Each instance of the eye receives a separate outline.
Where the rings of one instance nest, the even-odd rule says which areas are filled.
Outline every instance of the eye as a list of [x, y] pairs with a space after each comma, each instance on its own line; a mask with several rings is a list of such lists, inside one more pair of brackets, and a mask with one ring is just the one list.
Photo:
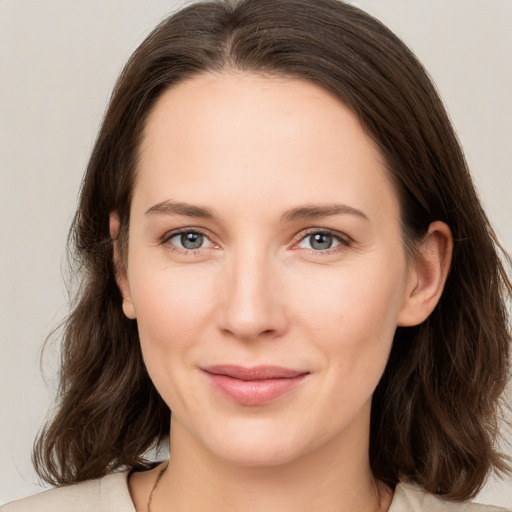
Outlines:
[[347, 239], [340, 234], [335, 234], [328, 231], [316, 231], [308, 234], [298, 243], [298, 247], [316, 251], [326, 251], [342, 245], [348, 246], [351, 243]]
[[172, 233], [167, 237], [166, 242], [178, 249], [190, 251], [191, 250], [196, 250], [214, 246], [212, 243], [205, 235], [199, 232], [191, 230], [183, 231]]

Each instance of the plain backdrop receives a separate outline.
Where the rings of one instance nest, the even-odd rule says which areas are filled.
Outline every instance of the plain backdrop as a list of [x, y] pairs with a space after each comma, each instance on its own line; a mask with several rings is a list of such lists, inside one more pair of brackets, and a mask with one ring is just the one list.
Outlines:
[[[65, 265], [65, 244], [67, 231], [76, 203], [80, 182], [111, 89], [124, 62], [153, 26], [180, 3], [170, 0], [0, 0], [0, 224], [1, 228], [0, 271], [0, 503], [40, 491], [30, 460], [32, 443], [48, 409], [56, 385], [57, 347], [51, 344], [45, 359], [45, 383], [39, 367], [39, 352], [45, 337], [66, 312], [67, 296], [62, 276]], [[511, 170], [512, 68], [512, 0], [361, 0], [355, 3], [383, 21], [409, 44], [429, 70], [444, 99], [464, 147], [480, 194], [490, 217], [508, 250], [512, 249], [512, 174]], [[512, 506], [512, 480], [501, 481], [491, 480], [477, 500], [504, 506]]]

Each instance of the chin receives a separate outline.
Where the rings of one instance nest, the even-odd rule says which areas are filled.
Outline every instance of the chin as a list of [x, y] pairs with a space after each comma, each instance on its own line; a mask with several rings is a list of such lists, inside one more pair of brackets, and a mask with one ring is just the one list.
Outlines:
[[251, 424], [244, 427], [240, 425], [235, 428], [227, 428], [220, 432], [209, 432], [208, 439], [203, 441], [203, 445], [215, 456], [231, 464], [244, 467], [267, 467], [284, 465], [300, 457], [309, 451], [305, 433], [301, 435], [297, 432], [292, 432], [278, 425]]
[[220, 447], [216, 454], [220, 458], [233, 465], [244, 467], [253, 467], [255, 468], [272, 467], [284, 465], [296, 459], [300, 456], [300, 451], [289, 447], [268, 445], [262, 447], [260, 443], [247, 443], [243, 446], [238, 445], [232, 445], [229, 447]]

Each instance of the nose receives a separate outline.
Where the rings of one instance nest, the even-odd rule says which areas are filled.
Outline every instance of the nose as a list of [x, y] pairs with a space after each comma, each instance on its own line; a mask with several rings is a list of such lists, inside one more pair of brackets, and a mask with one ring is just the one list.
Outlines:
[[218, 313], [219, 327], [225, 334], [244, 340], [254, 340], [258, 338], [275, 338], [280, 336], [287, 330], [288, 322], [284, 300], [284, 292], [277, 265], [263, 254], [249, 249], [233, 257], [228, 264], [221, 287], [221, 299]]

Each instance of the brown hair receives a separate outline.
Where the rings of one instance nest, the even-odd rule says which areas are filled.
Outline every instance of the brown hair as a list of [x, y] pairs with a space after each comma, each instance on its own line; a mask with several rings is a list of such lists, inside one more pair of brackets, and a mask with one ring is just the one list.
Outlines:
[[476, 495], [490, 470], [508, 471], [506, 458], [495, 450], [499, 430], [500, 402], [510, 371], [510, 334], [506, 306], [512, 287], [499, 256], [501, 250], [478, 199], [460, 147], [442, 103], [424, 69], [407, 47], [381, 23], [359, 9], [336, 0], [228, 0], [193, 3], [162, 22], [133, 54], [117, 82], [84, 178], [79, 207], [70, 234], [70, 246], [82, 280], [63, 332], [61, 377], [57, 413], [39, 436], [33, 455], [38, 473], [47, 481], [62, 485], [105, 475], [119, 467], [146, 468], [144, 452], [168, 439], [171, 412], [156, 391], [146, 371], [140, 351], [136, 322], [123, 316], [113, 261], [113, 247], [109, 232], [109, 213], [119, 211], [121, 227], [120, 239], [126, 241], [131, 193], [140, 141], [146, 119], [156, 101], [168, 87], [198, 74], [230, 68], [273, 76], [279, 75], [310, 80], [335, 95], [356, 114], [367, 132], [379, 146], [400, 195], [405, 242], [412, 247], [422, 238], [432, 220], [442, 220], [451, 227], [455, 240], [452, 268], [442, 298], [432, 314], [421, 326], [397, 329], [388, 365], [374, 395], [371, 422], [370, 462], [375, 477], [393, 486], [402, 478], [418, 483], [427, 490], [459, 501]]

